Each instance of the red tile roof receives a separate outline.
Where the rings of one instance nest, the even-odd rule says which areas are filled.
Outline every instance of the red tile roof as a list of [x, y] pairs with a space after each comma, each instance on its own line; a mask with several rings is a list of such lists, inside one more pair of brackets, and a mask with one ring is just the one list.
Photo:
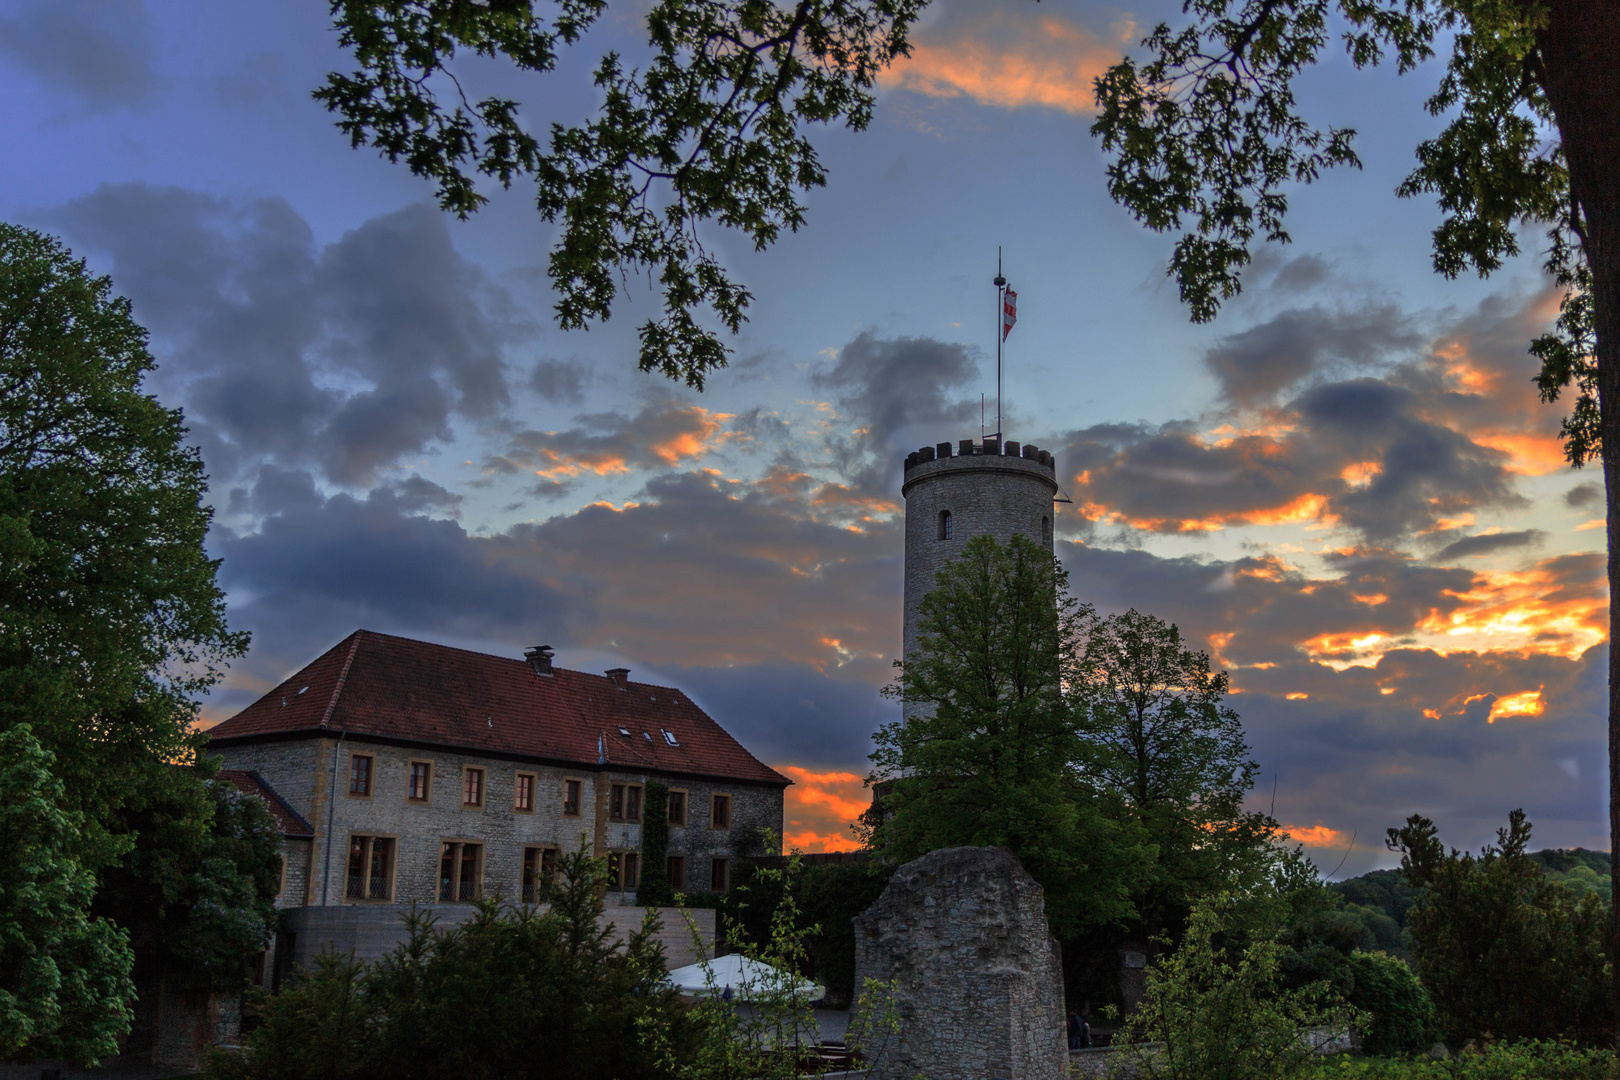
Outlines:
[[680, 690], [632, 681], [622, 688], [607, 676], [555, 668], [550, 676], [539, 675], [526, 661], [359, 630], [239, 713], [209, 730], [211, 740], [225, 745], [256, 741], [268, 736], [348, 733], [465, 750], [536, 758], [594, 768], [602, 761], [607, 767], [787, 785], [792, 782], [760, 762]]
[[244, 792], [260, 797], [266, 804], [282, 835], [288, 837], [313, 837], [314, 830], [257, 772], [238, 770], [220, 770], [217, 779], [229, 782]]

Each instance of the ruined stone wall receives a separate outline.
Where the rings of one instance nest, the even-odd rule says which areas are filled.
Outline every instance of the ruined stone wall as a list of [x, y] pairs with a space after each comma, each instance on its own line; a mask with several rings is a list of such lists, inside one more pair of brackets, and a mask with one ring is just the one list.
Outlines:
[[1044, 914], [1044, 892], [1007, 849], [963, 847], [936, 851], [900, 868], [876, 903], [856, 918], [856, 987], [869, 978], [893, 981], [902, 1030], [872, 1073], [874, 1080], [925, 1075], [931, 1080], [1059, 1080], [1068, 1064], [1061, 959]]

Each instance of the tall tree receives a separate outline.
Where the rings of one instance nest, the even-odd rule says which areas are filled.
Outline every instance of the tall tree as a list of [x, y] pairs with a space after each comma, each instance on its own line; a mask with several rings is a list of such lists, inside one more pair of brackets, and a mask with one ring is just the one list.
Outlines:
[[1120, 795], [1157, 850], [1152, 878], [1137, 906], [1150, 936], [1181, 928], [1199, 898], [1256, 885], [1273, 867], [1275, 823], [1264, 814], [1242, 809], [1256, 772], [1237, 712], [1222, 703], [1229, 684], [1226, 672], [1211, 672], [1209, 654], [1187, 648], [1175, 624], [1132, 610], [1097, 621], [1082, 638], [1071, 698], [1087, 718], [1083, 728], [1095, 749], [1089, 774]]
[[[1350, 60], [1360, 68], [1392, 56], [1403, 74], [1433, 55], [1436, 35], [1449, 34], [1451, 49], [1445, 74], [1427, 109], [1452, 118], [1441, 135], [1417, 147], [1418, 165], [1397, 191], [1403, 197], [1434, 194], [1444, 215], [1433, 236], [1433, 268], [1450, 278], [1471, 269], [1484, 277], [1519, 251], [1518, 229], [1529, 224], [1547, 230], [1546, 268], [1565, 292], [1555, 330], [1530, 344], [1541, 365], [1535, 379], [1547, 402], [1573, 387], [1575, 401], [1563, 427], [1566, 455], [1574, 466], [1601, 457], [1606, 491], [1611, 644], [1620, 625], [1620, 229], [1620, 90], [1613, 59], [1620, 54], [1620, 6], [1607, 0], [1186, 0], [1187, 26], [1158, 25], [1145, 41], [1147, 61], [1124, 60], [1096, 81], [1100, 114], [1092, 129], [1114, 157], [1109, 169], [1110, 193], [1151, 230], [1182, 231], [1169, 266], [1196, 321], [1210, 320], [1223, 300], [1237, 294], [1255, 237], [1286, 243], [1287, 185], [1314, 181], [1325, 167], [1359, 164], [1351, 130], [1313, 127], [1294, 99], [1293, 80], [1328, 49], [1336, 16]], [[1610, 843], [1620, 845], [1620, 651], [1609, 649]]]
[[[136, 847], [139, 812], [176, 783], [176, 766], [192, 763], [201, 748], [194, 695], [219, 679], [225, 661], [245, 650], [247, 636], [227, 630], [222, 593], [203, 544], [211, 513], [201, 504], [206, 482], [197, 450], [184, 446], [182, 417], [142, 392], [141, 381], [153, 365], [143, 331], [105, 277], [94, 277], [53, 238], [0, 223], [0, 737], [26, 729], [48, 763], [51, 800], [71, 827], [38, 823], [51, 839], [34, 853], [60, 867], [38, 871], [59, 884], [34, 911], [36, 925], [48, 915], [58, 926], [34, 925], [33, 941], [80, 939], [111, 924], [86, 917], [96, 879]], [[110, 995], [106, 951], [116, 945], [127, 961], [127, 940], [101, 937], [94, 949], [63, 946], [51, 953], [63, 986]], [[73, 1053], [104, 1054], [130, 1014], [109, 1000]], [[237, 903], [245, 892], [204, 890], [194, 900]], [[207, 830], [205, 798], [192, 825]], [[189, 917], [200, 928], [209, 914], [199, 909]], [[204, 877], [221, 863], [204, 859]]]
[[1077, 714], [1064, 692], [1091, 611], [1068, 594], [1066, 572], [1048, 551], [1020, 535], [1004, 547], [991, 537], [976, 537], [938, 573], [936, 588], [922, 599], [916, 650], [896, 664], [900, 675], [885, 692], [921, 709], [877, 732], [873, 780], [886, 783], [880, 820], [868, 824], [867, 843], [891, 860], [906, 861], [938, 848], [962, 845], [1008, 846], [1046, 891], [1048, 917], [1062, 935], [1088, 923], [1112, 923], [1135, 915], [1130, 898], [1150, 855], [1104, 791], [1080, 780], [1075, 761], [1084, 751]]
[[1410, 882], [1424, 890], [1408, 916], [1414, 967], [1434, 1000], [1448, 1045], [1497, 1039], [1572, 1039], [1589, 1044], [1608, 1044], [1614, 1039], [1614, 1014], [1606, 971], [1614, 963], [1614, 945], [1600, 901], [1592, 894], [1578, 899], [1566, 888], [1552, 881], [1526, 851], [1532, 830], [1523, 810], [1514, 810], [1496, 845], [1486, 846], [1477, 857], [1444, 848], [1430, 819], [1413, 814], [1404, 827], [1388, 829], [1387, 847], [1401, 854], [1401, 869]]
[[117, 858], [122, 846], [105, 835], [110, 816], [139, 794], [145, 779], [195, 755], [203, 741], [193, 728], [197, 694], [219, 679], [226, 661], [246, 650], [247, 635], [228, 631], [222, 594], [203, 544], [212, 512], [201, 503], [207, 483], [197, 450], [185, 445], [182, 416], [142, 392], [141, 381], [154, 365], [127, 299], [112, 296], [110, 279], [90, 275], [53, 237], [0, 223], [0, 730], [25, 721], [53, 758], [72, 810], [85, 812], [84, 856], [93, 870]]

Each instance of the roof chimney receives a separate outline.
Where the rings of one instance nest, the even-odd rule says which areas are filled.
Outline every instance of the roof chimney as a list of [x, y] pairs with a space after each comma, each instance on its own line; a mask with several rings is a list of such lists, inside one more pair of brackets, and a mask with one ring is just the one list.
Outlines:
[[621, 690], [627, 688], [628, 676], [630, 669], [622, 667], [618, 667], [611, 669], [607, 669], [605, 673]]
[[524, 657], [538, 675], [549, 676], [553, 675], [552, 660], [554, 653], [554, 649], [548, 645], [540, 645], [525, 650]]

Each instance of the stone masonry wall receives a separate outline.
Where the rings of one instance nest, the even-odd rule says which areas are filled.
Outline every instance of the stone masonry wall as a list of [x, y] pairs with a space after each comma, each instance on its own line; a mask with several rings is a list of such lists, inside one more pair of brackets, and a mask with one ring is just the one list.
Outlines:
[[[596, 854], [641, 849], [641, 823], [610, 820], [611, 784], [645, 784], [650, 776], [641, 772], [568, 768], [369, 742], [360, 738], [322, 738], [217, 748], [227, 768], [255, 770], [313, 826], [317, 835], [296, 886], [291, 868], [281, 903], [287, 907], [344, 903], [348, 843], [353, 835], [388, 837], [396, 840], [392, 903], [436, 903], [441, 842], [484, 844], [483, 890], [515, 900], [520, 896], [523, 848], [533, 845], [574, 851], [583, 840]], [[669, 787], [688, 792], [688, 824], [670, 829], [669, 853], [687, 856], [687, 892], [707, 891], [712, 859], [762, 853], [752, 838], [765, 827], [781, 838], [783, 801], [780, 788], [710, 781], [689, 781], [659, 777]], [[371, 795], [349, 795], [350, 759], [357, 754], [373, 757]], [[425, 803], [408, 799], [408, 778], [411, 761], [432, 762], [430, 797]], [[463, 771], [471, 766], [485, 771], [484, 805], [473, 808], [462, 804]], [[513, 807], [516, 778], [519, 771], [536, 776], [534, 809], [522, 812]], [[711, 828], [712, 794], [730, 794], [733, 818], [729, 830]], [[564, 781], [581, 781], [581, 812], [577, 817], [563, 814]], [[609, 904], [634, 903], [634, 890], [609, 895]], [[328, 884], [327, 830], [332, 836]]]
[[937, 850], [900, 868], [877, 902], [856, 918], [856, 986], [871, 978], [894, 981], [901, 1031], [872, 1072], [872, 1078], [909, 1078], [921, 1073], [931, 1080], [1060, 1080], [1067, 1065], [1061, 958], [1044, 915], [1044, 892], [1007, 849], [966, 847]]
[[[916, 645], [916, 627], [922, 598], [935, 587], [937, 571], [949, 560], [958, 556], [968, 540], [987, 534], [1005, 546], [1016, 533], [1039, 543], [1044, 538], [1049, 551], [1057, 485], [1052, 470], [1036, 461], [1008, 456], [970, 455], [925, 461], [906, 471], [902, 490], [905, 500], [905, 559], [903, 655], [909, 655]], [[939, 538], [940, 512], [950, 511], [953, 536], [947, 540]]]

